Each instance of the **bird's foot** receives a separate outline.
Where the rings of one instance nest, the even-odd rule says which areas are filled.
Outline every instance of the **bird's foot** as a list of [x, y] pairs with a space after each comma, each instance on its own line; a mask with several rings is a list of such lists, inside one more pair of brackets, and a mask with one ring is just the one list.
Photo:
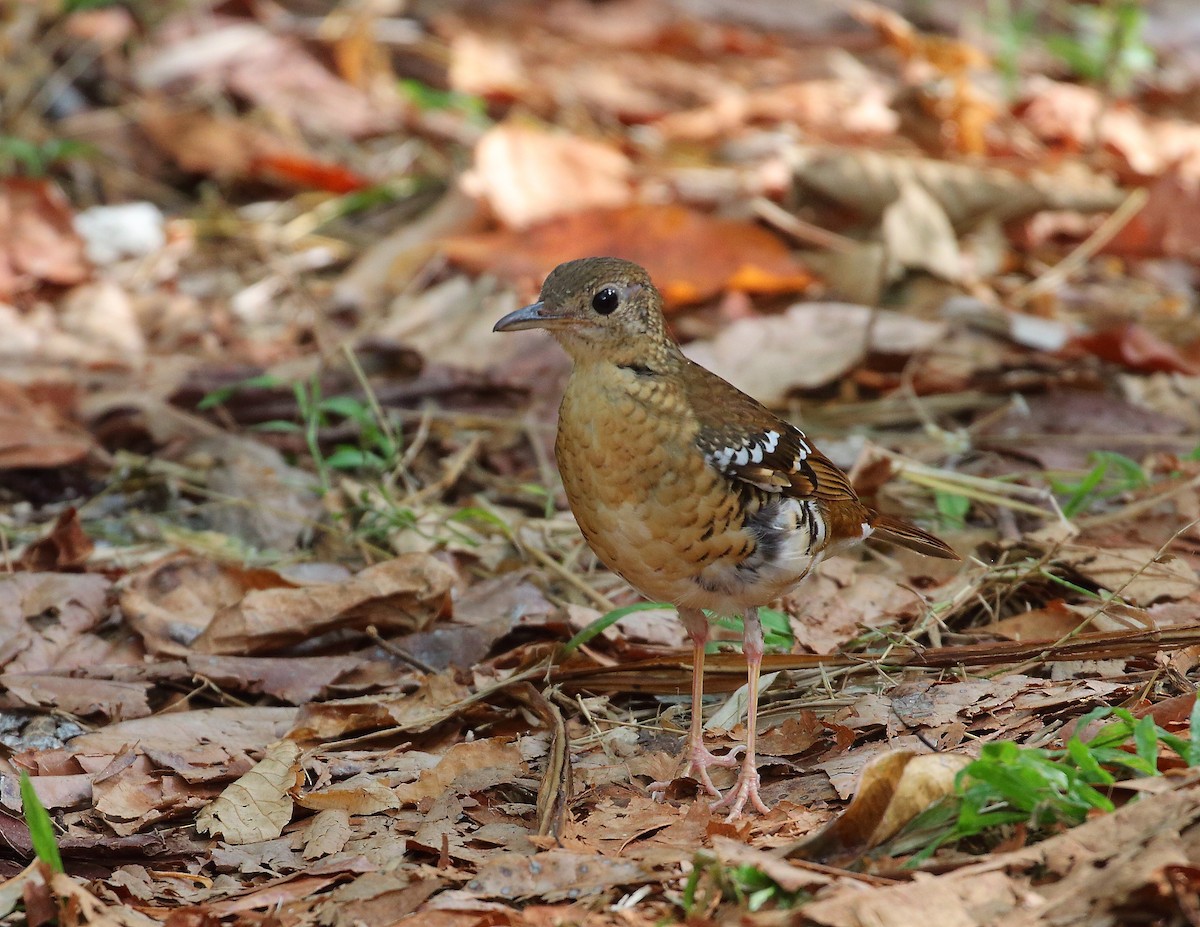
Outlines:
[[[696, 743], [691, 746], [687, 765], [682, 773], [682, 777], [694, 777], [709, 795], [721, 798], [721, 793], [713, 783], [707, 769], [712, 767], [732, 767], [739, 764], [738, 756], [745, 750], [745, 746], [740, 744], [734, 747], [724, 756], [713, 755], [702, 743]], [[671, 780], [666, 781], [652, 782], [649, 787], [652, 797], [660, 802]]]
[[713, 810], [729, 808], [729, 812], [726, 818], [727, 823], [732, 822], [741, 817], [743, 808], [748, 801], [759, 813], [766, 815], [770, 810], [762, 800], [759, 794], [760, 775], [753, 765], [744, 763], [736, 783], [727, 793], [712, 805]]

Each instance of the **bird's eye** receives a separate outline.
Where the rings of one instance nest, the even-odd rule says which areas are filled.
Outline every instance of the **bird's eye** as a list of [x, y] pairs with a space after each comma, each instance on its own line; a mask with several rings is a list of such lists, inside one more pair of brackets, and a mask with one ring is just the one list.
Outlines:
[[612, 313], [619, 305], [619, 295], [616, 289], [612, 287], [604, 287], [595, 294], [591, 303], [593, 310], [602, 315], [607, 315]]

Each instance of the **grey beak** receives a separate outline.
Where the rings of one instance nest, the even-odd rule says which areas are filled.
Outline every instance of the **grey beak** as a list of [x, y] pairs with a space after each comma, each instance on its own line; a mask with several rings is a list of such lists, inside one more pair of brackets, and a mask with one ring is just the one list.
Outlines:
[[556, 316], [546, 313], [545, 303], [539, 301], [509, 313], [496, 322], [493, 329], [494, 332], [506, 332], [545, 327], [546, 323], [553, 320]]

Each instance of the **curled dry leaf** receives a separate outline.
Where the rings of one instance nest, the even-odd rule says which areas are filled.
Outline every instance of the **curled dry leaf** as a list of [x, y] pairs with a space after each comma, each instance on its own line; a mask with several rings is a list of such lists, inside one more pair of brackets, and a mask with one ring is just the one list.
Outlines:
[[65, 571], [78, 570], [84, 566], [94, 550], [94, 544], [84, 531], [79, 519], [77, 509], [73, 506], [68, 506], [59, 515], [49, 533], [28, 545], [19, 560], [19, 567], [32, 572]]
[[871, 760], [863, 770], [856, 793], [844, 813], [820, 833], [789, 851], [789, 856], [813, 859], [854, 857], [882, 843], [939, 799], [953, 793], [956, 775], [972, 760], [967, 755], [952, 753], [916, 754], [910, 751], [891, 751]]
[[523, 228], [555, 217], [589, 209], [619, 207], [629, 202], [632, 193], [629, 181], [632, 167], [628, 158], [616, 149], [599, 142], [525, 125], [506, 123], [489, 130], [476, 145], [472, 170], [463, 177], [464, 190], [486, 200], [499, 218], [510, 227]]
[[344, 582], [293, 583], [275, 571], [237, 567], [189, 557], [170, 558], [132, 576], [122, 587], [120, 601], [124, 613], [152, 651], [176, 655], [196, 652], [245, 655], [281, 647], [342, 627], [363, 627], [373, 624], [385, 631], [413, 631], [427, 626], [445, 607], [454, 572], [428, 554], [409, 554], [367, 568]]
[[197, 650], [210, 653], [253, 653], [293, 644], [318, 634], [344, 627], [376, 626], [383, 632], [420, 630], [432, 622], [447, 606], [450, 589], [455, 577], [454, 571], [429, 554], [412, 553], [366, 568], [344, 583], [249, 591], [239, 602], [219, 610], [193, 646]]
[[228, 786], [216, 800], [201, 810], [196, 819], [196, 827], [199, 832], [221, 837], [227, 844], [240, 845], [273, 839], [279, 836], [291, 819], [294, 803], [292, 794], [303, 782], [304, 774], [300, 761], [300, 747], [292, 741], [282, 740], [271, 745], [262, 760], [235, 782]]
[[790, 155], [794, 182], [802, 193], [815, 193], [869, 217], [879, 217], [898, 199], [905, 184], [919, 185], [937, 201], [955, 228], [987, 216], [1002, 220], [1017, 218], [1044, 209], [1070, 209], [1082, 212], [1106, 211], [1117, 207], [1125, 195], [1102, 175], [1079, 171], [1067, 176], [1033, 173], [1023, 177], [1009, 171], [854, 149], [798, 147]]

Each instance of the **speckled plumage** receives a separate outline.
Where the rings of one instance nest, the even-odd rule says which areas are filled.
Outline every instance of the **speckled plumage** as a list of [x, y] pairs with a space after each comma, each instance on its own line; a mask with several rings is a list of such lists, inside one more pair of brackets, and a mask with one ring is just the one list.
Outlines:
[[[538, 303], [506, 316], [495, 327], [502, 331], [539, 327], [550, 330], [575, 361], [560, 409], [556, 455], [569, 503], [587, 542], [600, 559], [648, 598], [675, 603], [693, 640], [697, 677], [702, 671], [707, 625], [703, 610], [744, 616], [751, 693], [746, 755], [737, 785], [727, 800], [734, 818], [748, 800], [762, 811], [753, 751], [758, 669], [763, 648], [756, 610], [796, 586], [825, 554], [872, 535], [936, 556], [955, 557], [945, 543], [907, 523], [869, 510], [859, 501], [847, 477], [796, 428], [709, 371], [688, 360], [667, 333], [658, 293], [643, 268], [615, 258], [591, 258], [559, 265], [546, 280]], [[708, 753], [699, 739], [700, 678], [695, 679], [690, 764], [708, 790], [716, 794], [706, 768], [731, 762]]]

